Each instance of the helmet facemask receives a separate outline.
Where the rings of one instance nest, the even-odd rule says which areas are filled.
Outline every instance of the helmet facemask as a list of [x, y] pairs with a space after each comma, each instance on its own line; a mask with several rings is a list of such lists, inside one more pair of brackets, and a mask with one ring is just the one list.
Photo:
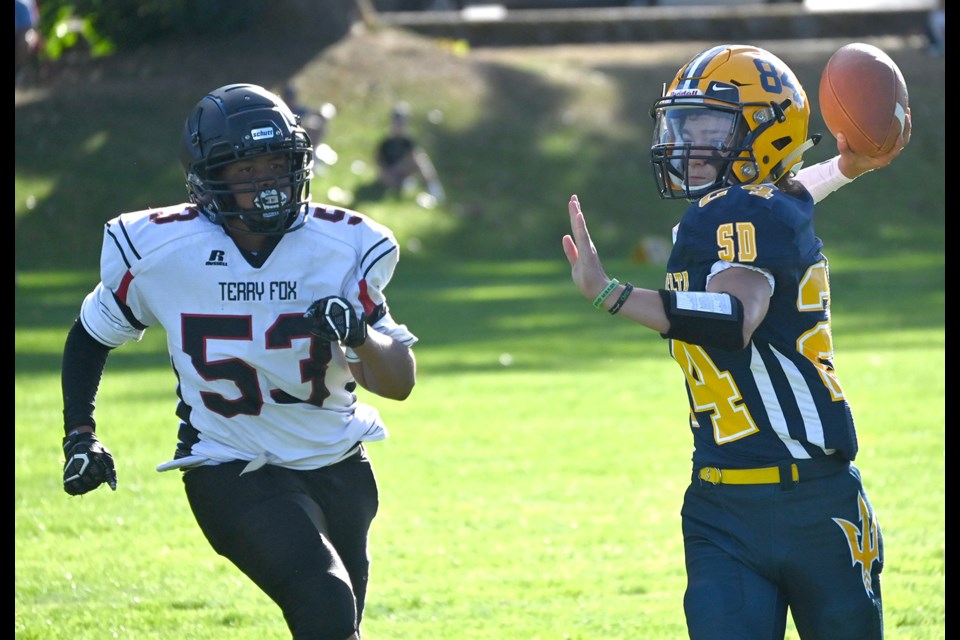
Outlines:
[[[243, 224], [242, 230], [249, 233], [268, 235], [282, 234], [299, 228], [304, 222], [304, 215], [310, 196], [310, 184], [312, 160], [312, 151], [281, 150], [275, 153], [269, 145], [261, 151], [243, 154], [240, 158], [233, 154], [213, 158], [202, 171], [210, 177], [202, 181], [203, 198], [195, 200], [209, 217], [215, 217], [220, 224], [238, 228], [230, 222], [238, 218]], [[241, 161], [274, 155], [285, 160], [286, 169], [271, 176], [258, 176], [251, 180], [243, 179], [228, 179], [225, 175], [229, 166]], [[249, 195], [253, 208], [240, 206], [238, 198]]]
[[[747, 128], [738, 110], [705, 105], [701, 103], [655, 107], [656, 117], [651, 155], [655, 176], [662, 197], [695, 199], [718, 188], [737, 183], [735, 167], [740, 164], [755, 165], [751, 150], [744, 143]], [[750, 171], [740, 166], [739, 172]]]

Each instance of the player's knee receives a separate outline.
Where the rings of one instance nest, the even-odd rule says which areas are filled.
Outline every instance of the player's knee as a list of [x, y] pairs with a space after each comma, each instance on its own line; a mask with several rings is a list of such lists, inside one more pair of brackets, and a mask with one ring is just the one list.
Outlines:
[[357, 613], [352, 587], [339, 576], [331, 573], [325, 573], [307, 581], [297, 580], [274, 598], [280, 607], [294, 640], [343, 640], [355, 637], [357, 625]]
[[737, 628], [737, 625], [725, 624], [726, 616], [740, 620], [740, 614], [745, 614], [742, 592], [739, 588], [724, 588], [719, 584], [701, 580], [689, 583], [683, 599], [686, 621], [690, 638], [702, 639], [722, 640], [726, 630]]
[[855, 604], [849, 603], [844, 606], [837, 606], [822, 610], [814, 625], [804, 625], [801, 620], [797, 620], [798, 630], [803, 637], [824, 640], [883, 640], [882, 606], [879, 598], [862, 598]]

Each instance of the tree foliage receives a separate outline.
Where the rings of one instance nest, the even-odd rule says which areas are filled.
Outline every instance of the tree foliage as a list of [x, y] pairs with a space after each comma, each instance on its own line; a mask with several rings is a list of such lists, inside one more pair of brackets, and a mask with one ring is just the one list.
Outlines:
[[76, 47], [85, 49], [91, 56], [96, 57], [170, 39], [197, 37], [213, 37], [249, 30], [265, 23], [292, 30], [304, 24], [311, 24], [322, 33], [335, 29], [340, 37], [355, 19], [369, 19], [370, 0], [230, 0], [40, 0], [40, 30], [45, 42], [44, 52], [48, 58], [57, 59], [66, 51]]
[[83, 37], [98, 37], [109, 41], [119, 50], [171, 37], [201, 34], [216, 34], [245, 29], [256, 22], [271, 4], [256, 0], [41, 0], [40, 7], [41, 16], [40, 25], [44, 37], [57, 37], [56, 29], [66, 18], [89, 23], [92, 28]]

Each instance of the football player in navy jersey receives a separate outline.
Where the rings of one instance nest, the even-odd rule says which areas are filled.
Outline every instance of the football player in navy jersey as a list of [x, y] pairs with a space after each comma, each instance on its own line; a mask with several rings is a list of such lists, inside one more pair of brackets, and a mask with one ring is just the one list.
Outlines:
[[567, 203], [572, 233], [561, 240], [576, 287], [599, 309], [628, 318], [663, 335], [685, 378], [693, 440], [692, 477], [681, 510], [687, 577], [684, 607], [689, 635], [694, 640], [772, 640], [784, 638], [788, 609], [803, 640], [876, 640], [883, 637], [880, 577], [884, 558], [880, 528], [856, 466], [857, 441], [853, 418], [833, 365], [828, 262], [813, 226], [814, 203], [863, 173], [889, 164], [909, 141], [910, 121], [906, 113], [899, 145], [886, 156], [872, 158], [855, 154], [838, 134], [838, 157], [801, 170], [802, 154], [820, 139], [807, 133], [811, 105], [791, 69], [769, 51], [745, 45], [720, 45], [703, 51], [682, 67], [650, 110], [655, 122], [650, 158], [660, 197], [691, 202], [676, 228], [663, 289], [640, 289], [607, 276], [592, 241], [576, 194]]
[[392, 231], [357, 212], [309, 201], [314, 148], [299, 119], [278, 96], [254, 84], [221, 86], [200, 100], [186, 119], [179, 150], [190, 202], [120, 215], [106, 223], [100, 265], [101, 281], [86, 298], [65, 343], [62, 370], [64, 414], [64, 489], [71, 495], [82, 495], [104, 484], [117, 489], [117, 475], [112, 455], [95, 434], [94, 403], [108, 353], [154, 326], [163, 327], [176, 379], [178, 438], [174, 456], [157, 470], [180, 469], [191, 511], [214, 550], [231, 561], [279, 605], [293, 639], [358, 640], [369, 574], [368, 531], [378, 509], [378, 488], [364, 443], [385, 439], [388, 432], [375, 407], [357, 401], [357, 385], [382, 397], [405, 400], [415, 385], [414, 334], [392, 318], [384, 295], [400, 256]]

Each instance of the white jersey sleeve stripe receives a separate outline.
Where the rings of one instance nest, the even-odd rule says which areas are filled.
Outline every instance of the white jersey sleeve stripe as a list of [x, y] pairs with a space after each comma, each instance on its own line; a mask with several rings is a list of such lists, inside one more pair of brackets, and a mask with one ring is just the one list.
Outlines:
[[124, 261], [128, 268], [132, 266], [131, 260], [127, 256], [127, 252], [131, 253], [138, 261], [142, 258], [134, 246], [128, 235], [126, 230], [121, 222], [116, 225], [122, 233], [123, 237], [121, 238], [113, 232], [113, 228], [108, 224], [106, 231], [113, 241], [116, 247], [118, 252]]
[[383, 258], [396, 250], [396, 245], [390, 244], [387, 250], [383, 251], [371, 260], [367, 260], [373, 251], [389, 240], [383, 239], [371, 248], [364, 256], [361, 261], [362, 274], [365, 278], [369, 274], [370, 270]]
[[137, 342], [142, 338], [144, 331], [131, 325], [117, 301], [112, 292], [101, 283], [85, 298], [81, 308], [80, 318], [83, 325], [90, 335], [108, 347], [114, 348], [132, 340]]

